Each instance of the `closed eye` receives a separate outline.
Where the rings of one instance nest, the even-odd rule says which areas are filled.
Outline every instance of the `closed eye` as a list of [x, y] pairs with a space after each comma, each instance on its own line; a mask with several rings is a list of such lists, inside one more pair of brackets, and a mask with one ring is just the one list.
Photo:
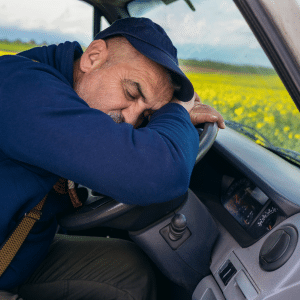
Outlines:
[[134, 96], [127, 90], [126, 92], [129, 98], [132, 98], [130, 99], [134, 100], [137, 98]]
[[146, 99], [142, 91], [140, 84], [131, 80], [130, 80], [127, 79], [122, 81], [123, 85], [123, 87], [126, 92], [125, 92], [128, 97], [132, 99], [136, 99], [142, 97], [143, 101], [145, 102]]

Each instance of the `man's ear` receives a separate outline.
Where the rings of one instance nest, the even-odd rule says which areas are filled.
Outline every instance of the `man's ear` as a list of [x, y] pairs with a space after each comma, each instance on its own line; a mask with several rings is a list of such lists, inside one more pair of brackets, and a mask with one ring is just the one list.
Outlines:
[[107, 61], [108, 55], [108, 50], [106, 42], [104, 40], [98, 39], [100, 40], [95, 40], [90, 44], [86, 50], [82, 55], [80, 59], [80, 68], [82, 72], [86, 73], [91, 71], [99, 67]]

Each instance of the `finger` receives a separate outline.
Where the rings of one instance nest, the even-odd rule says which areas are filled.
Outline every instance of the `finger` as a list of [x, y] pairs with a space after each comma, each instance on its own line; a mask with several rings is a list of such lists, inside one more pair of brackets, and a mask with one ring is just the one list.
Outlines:
[[191, 116], [191, 120], [193, 125], [196, 125], [201, 123], [210, 122], [217, 122], [219, 128], [221, 129], [225, 129], [225, 127], [226, 127], [223, 119], [222, 116], [218, 116], [208, 113], [192, 113]]
[[226, 127], [225, 123], [222, 117], [222, 120], [218, 119], [217, 123], [219, 128], [221, 129], [225, 129]]
[[[214, 122], [217, 122], [219, 127], [219, 128], [223, 129], [226, 127], [222, 116], [217, 110], [212, 107], [208, 105], [203, 104], [199, 104], [195, 106], [190, 114], [192, 116], [198, 114], [202, 114], [203, 116], [208, 115], [216, 116], [216, 118]], [[211, 122], [212, 118], [211, 117], [207, 117], [210, 119], [206, 120], [205, 121], [205, 117], [202, 117], [198, 116], [195, 120], [194, 122], [200, 122], [201, 124], [200, 120], [203, 122]]]
[[217, 122], [218, 120], [219, 119], [215, 116], [211, 114], [207, 113], [193, 113], [191, 116], [191, 120], [194, 125], [201, 123], [210, 122]]

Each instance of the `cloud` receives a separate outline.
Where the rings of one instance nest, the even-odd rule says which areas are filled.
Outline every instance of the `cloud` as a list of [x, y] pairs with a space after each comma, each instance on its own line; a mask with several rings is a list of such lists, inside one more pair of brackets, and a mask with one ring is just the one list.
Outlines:
[[236, 6], [233, 1], [223, 0], [220, 5], [220, 9], [225, 11], [226, 12], [235, 12], [236, 10]]
[[[194, 15], [190, 14], [183, 15], [180, 23], [178, 23], [178, 16], [175, 14], [168, 14], [164, 20], [164, 21], [160, 22], [163, 28], [167, 30], [172, 41], [176, 44], [181, 44], [190, 43], [191, 41], [195, 41], [195, 39], [200, 39], [204, 33], [204, 30], [206, 26], [206, 20], [196, 20]], [[158, 23], [160, 20], [153, 20]]]
[[252, 48], [258, 48], [259, 45], [245, 21], [235, 5], [232, 1], [220, 0], [202, 0], [198, 1], [192, 1], [196, 9], [196, 13], [191, 11], [184, 1], [180, 1], [168, 6], [161, 6], [157, 9], [154, 9], [145, 15], [149, 17], [166, 29], [171, 39], [175, 45], [182, 45], [186, 43], [196, 43], [200, 45], [221, 46], [242, 46], [246, 45]]
[[93, 8], [89, 5], [81, 1], [63, 0], [53, 0], [49, 1], [31, 0], [22, 1], [18, 0], [9, 0], [11, 1], [0, 0], [0, 26], [5, 27], [15, 27], [24, 30], [29, 30], [56, 31], [62, 34], [76, 34], [86, 36], [86, 39], [92, 40]]

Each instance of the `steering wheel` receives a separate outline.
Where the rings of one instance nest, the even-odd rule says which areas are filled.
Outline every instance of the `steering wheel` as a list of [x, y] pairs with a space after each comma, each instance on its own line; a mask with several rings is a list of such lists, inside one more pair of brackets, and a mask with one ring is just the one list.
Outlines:
[[197, 155], [195, 164], [197, 164], [205, 155], [212, 146], [217, 136], [218, 132], [218, 127], [217, 123], [205, 123], [204, 126], [203, 130], [201, 129], [201, 125], [197, 125], [195, 126], [199, 134], [199, 140], [200, 138], [198, 153]]
[[[58, 220], [60, 225], [67, 230], [82, 230], [96, 227], [120, 216], [137, 207], [137, 205], [130, 205], [118, 202], [110, 197], [99, 194], [84, 186], [78, 185], [77, 189], [84, 189], [87, 193], [87, 197], [83, 207], [75, 212], [72, 212], [64, 215]], [[218, 131], [218, 127], [217, 123], [205, 123], [203, 130], [200, 126], [196, 126], [200, 139], [198, 154], [196, 158], [196, 164], [200, 161], [211, 147], [216, 138]]]

